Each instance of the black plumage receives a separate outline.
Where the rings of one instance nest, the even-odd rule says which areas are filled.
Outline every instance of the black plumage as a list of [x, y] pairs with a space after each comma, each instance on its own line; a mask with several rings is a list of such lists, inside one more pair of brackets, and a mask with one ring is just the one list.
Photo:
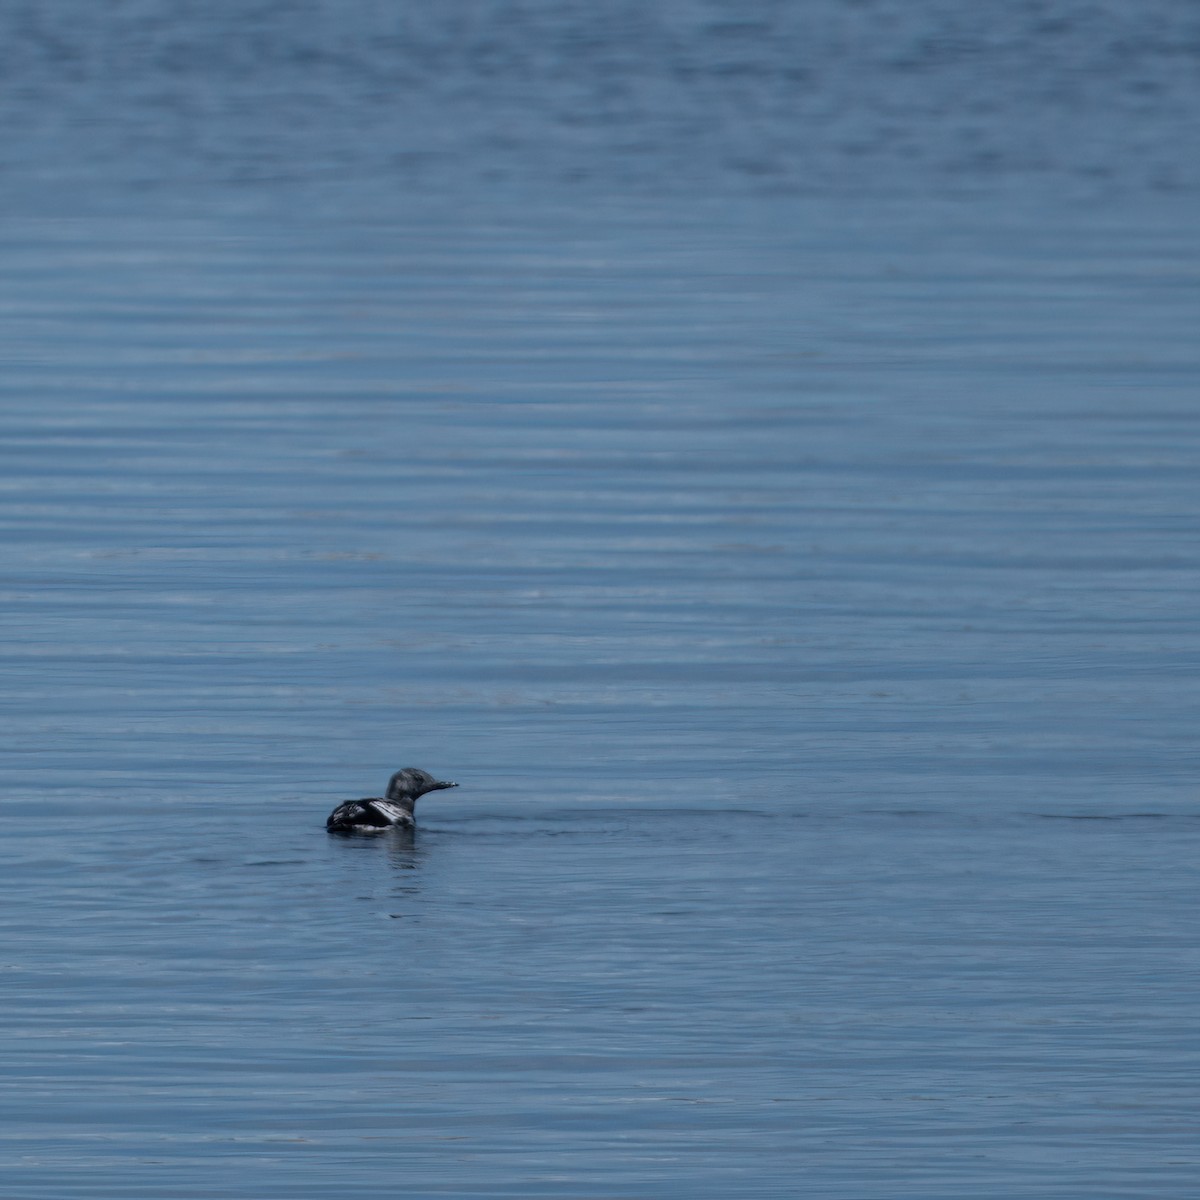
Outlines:
[[417, 799], [430, 792], [456, 787], [456, 783], [438, 780], [421, 769], [407, 768], [394, 773], [389, 781], [385, 796], [348, 801], [339, 804], [327, 818], [326, 827], [329, 832], [375, 832], [390, 828], [412, 828], [415, 824], [414, 812]]

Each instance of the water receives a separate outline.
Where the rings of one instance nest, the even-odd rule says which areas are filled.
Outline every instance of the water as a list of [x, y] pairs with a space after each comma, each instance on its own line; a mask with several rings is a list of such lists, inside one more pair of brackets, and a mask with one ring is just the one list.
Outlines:
[[[488, 1195], [659, 1196], [1185, 1196], [1194, 1182], [1194, 863], [1200, 837], [1192, 744], [1197, 617], [1194, 238], [1185, 230], [954, 228], [895, 210], [886, 232], [817, 206], [753, 225], [614, 219], [606, 227], [30, 222], [7, 226], [3, 444], [9, 848], [4, 926], [8, 1079], [3, 1172], [19, 1197]], [[336, 798], [372, 792], [408, 762], [460, 779], [460, 790], [423, 800], [414, 838], [328, 839], [320, 825]]]
[[40, 214], [103, 205], [118, 211], [224, 203], [260, 204], [268, 192], [377, 213], [403, 197], [435, 191], [457, 208], [464, 195], [502, 195], [519, 209], [561, 190], [583, 205], [596, 193], [648, 196], [777, 193], [928, 196], [1040, 190], [1051, 208], [1069, 207], [1076, 196], [1193, 195], [1200, 184], [1197, 131], [1197, 17], [1189, 0], [1043, 0], [965, 7], [956, 0], [668, 0], [440, 0], [437, 4], [382, 0], [212, 0], [202, 5], [129, 0], [101, 7], [86, 0], [41, 0], [0, 9], [6, 137], [0, 149], [0, 205]]
[[[1049, 4], [962, 16], [943, 3], [749, 4], [738, 21], [698, 0], [662, 4], [210, 5], [183, 12], [132, 0], [110, 11], [55, 0], [0, 13], [8, 88], [0, 230], [0, 589], [6, 866], [0, 885], [2, 1192], [19, 1200], [372, 1200], [387, 1196], [651, 1200], [816, 1196], [854, 1200], [1189, 1200], [1196, 1192], [1197, 653], [1200, 249], [1194, 214], [1195, 37], [1185, 5]], [[409, 764], [462, 783], [420, 803], [415, 835], [329, 838], [324, 815]]]

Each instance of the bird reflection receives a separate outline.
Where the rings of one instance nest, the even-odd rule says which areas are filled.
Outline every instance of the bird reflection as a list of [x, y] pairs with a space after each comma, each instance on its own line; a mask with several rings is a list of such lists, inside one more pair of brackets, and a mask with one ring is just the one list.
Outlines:
[[407, 871], [416, 871], [426, 856], [426, 851], [422, 845], [419, 831], [412, 827], [398, 827], [387, 830], [381, 837], [375, 838], [386, 843], [388, 860], [395, 869]]
[[[420, 831], [412, 827], [393, 827], [376, 831], [369, 835], [342, 835], [330, 840], [336, 845], [365, 856], [354, 859], [354, 875], [362, 890], [359, 900], [373, 902], [385, 910], [377, 913], [392, 919], [410, 918], [423, 889], [419, 872], [428, 852], [422, 841]], [[380, 854], [384, 855], [392, 871], [401, 874], [381, 875], [377, 865]], [[364, 879], [364, 870], [370, 874]]]
[[399, 899], [408, 911], [389, 911], [388, 916], [392, 919], [403, 919], [411, 915], [411, 904], [419, 898], [422, 890], [418, 871], [425, 857], [425, 849], [419, 845], [420, 839], [417, 829], [409, 827], [389, 829], [384, 836], [387, 847], [388, 861], [394, 870], [411, 873], [389, 887], [389, 897], [394, 901]]

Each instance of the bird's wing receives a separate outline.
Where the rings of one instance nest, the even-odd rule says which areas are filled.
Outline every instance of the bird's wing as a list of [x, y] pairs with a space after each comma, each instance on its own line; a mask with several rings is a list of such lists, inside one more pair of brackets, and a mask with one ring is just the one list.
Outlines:
[[346, 801], [333, 810], [327, 820], [327, 829], [341, 829], [359, 826], [369, 826], [384, 827], [392, 823], [386, 817], [377, 811], [371, 800]]
[[370, 807], [378, 816], [381, 822], [387, 824], [409, 825], [413, 823], [412, 815], [401, 806], [385, 799], [370, 800]]

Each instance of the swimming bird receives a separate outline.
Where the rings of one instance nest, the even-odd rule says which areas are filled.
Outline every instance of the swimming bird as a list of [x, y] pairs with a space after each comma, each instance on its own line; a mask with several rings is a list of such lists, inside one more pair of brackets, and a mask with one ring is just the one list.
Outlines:
[[407, 768], [396, 772], [391, 777], [384, 797], [346, 801], [336, 807], [327, 819], [326, 827], [329, 832], [378, 832], [390, 827], [411, 828], [415, 827], [414, 810], [417, 799], [429, 792], [457, 787], [457, 783], [440, 781], [421, 769]]

